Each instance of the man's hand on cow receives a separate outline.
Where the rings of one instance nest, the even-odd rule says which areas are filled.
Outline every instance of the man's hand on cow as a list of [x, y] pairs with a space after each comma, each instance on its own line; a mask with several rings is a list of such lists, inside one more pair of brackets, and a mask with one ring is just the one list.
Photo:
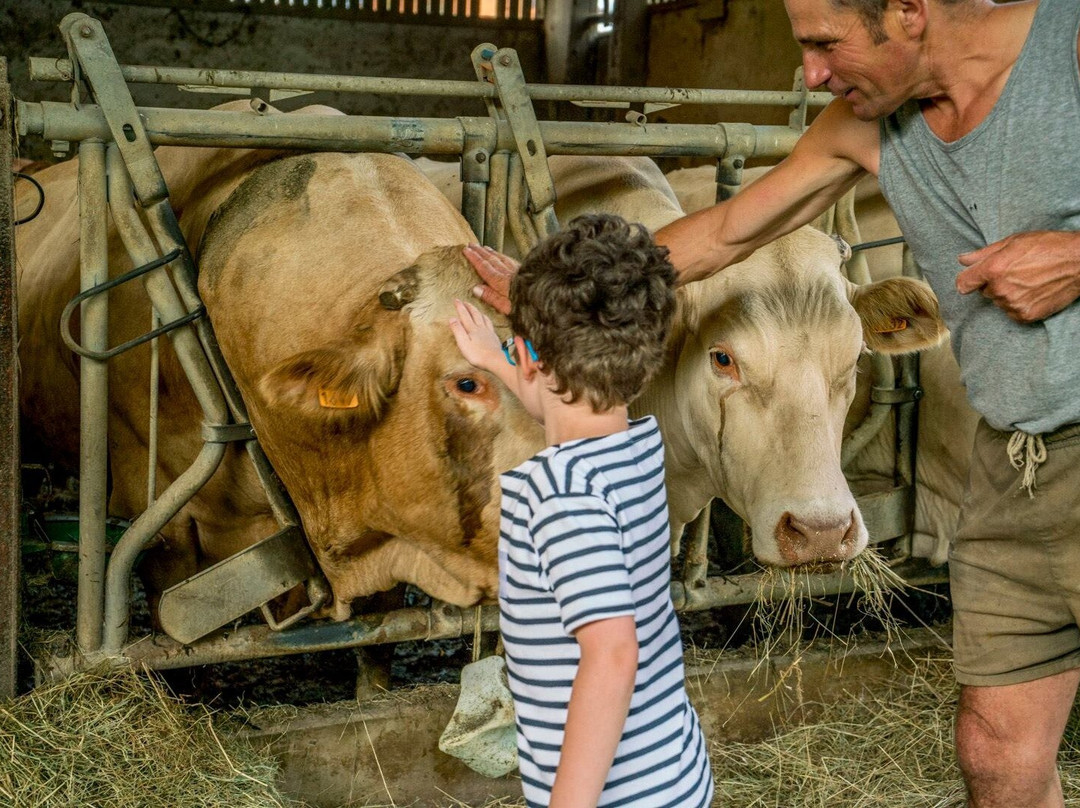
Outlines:
[[502, 370], [502, 365], [508, 365], [503, 355], [501, 343], [495, 331], [492, 321], [471, 303], [455, 300], [458, 316], [449, 321], [450, 328], [457, 344], [466, 360], [476, 367], [491, 371]]
[[464, 250], [464, 254], [484, 283], [475, 287], [473, 291], [474, 295], [493, 307], [497, 311], [507, 315], [510, 311], [509, 290], [511, 281], [519, 266], [517, 261], [489, 247], [478, 245], [467, 245]]
[[967, 268], [960, 272], [956, 280], [957, 290], [963, 294], [979, 290], [1004, 310], [1010, 318], [1022, 323], [1039, 321], [1065, 308], [1080, 297], [1080, 232], [1034, 231], [1015, 234], [976, 251], [960, 255], [958, 261]]

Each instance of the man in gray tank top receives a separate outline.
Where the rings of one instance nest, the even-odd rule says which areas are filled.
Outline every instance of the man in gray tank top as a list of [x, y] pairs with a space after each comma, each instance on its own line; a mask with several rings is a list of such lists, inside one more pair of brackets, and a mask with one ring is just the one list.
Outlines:
[[760, 246], [814, 219], [868, 172], [877, 175], [920, 266], [938, 295], [971, 402], [982, 416], [960, 526], [950, 553], [956, 676], [962, 687], [956, 729], [957, 753], [972, 807], [1020, 808], [1064, 805], [1055, 759], [1080, 676], [1080, 304], [1080, 0], [1029, 0], [1001, 5], [985, 0], [785, 0], [810, 87], [824, 85], [838, 97], [814, 122], [787, 160], [731, 200], [673, 223], [656, 234], [685, 282], [700, 279], [747, 257]]

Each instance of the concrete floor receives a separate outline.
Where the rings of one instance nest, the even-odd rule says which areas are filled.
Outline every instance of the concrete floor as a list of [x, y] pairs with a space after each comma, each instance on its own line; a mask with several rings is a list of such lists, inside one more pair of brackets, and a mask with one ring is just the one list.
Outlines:
[[[438, 739], [453, 712], [458, 693], [456, 685], [439, 685], [392, 692], [374, 701], [327, 704], [301, 708], [277, 708], [253, 713], [245, 737], [265, 747], [282, 762], [282, 790], [317, 808], [376, 805], [443, 806], [450, 804], [476, 805], [497, 797], [520, 797], [520, 783], [514, 774], [493, 780], [483, 777], [437, 749]], [[752, 674], [759, 661], [737, 652], [712, 658], [694, 653], [687, 656], [687, 687], [709, 741], [733, 740], [748, 741], [766, 737], [780, 724], [790, 725], [818, 719], [831, 705], [864, 688], [886, 687], [916, 658], [930, 652], [947, 653], [937, 635], [926, 631], [913, 631], [887, 645], [873, 640], [833, 647], [821, 642], [799, 656], [775, 658]]]

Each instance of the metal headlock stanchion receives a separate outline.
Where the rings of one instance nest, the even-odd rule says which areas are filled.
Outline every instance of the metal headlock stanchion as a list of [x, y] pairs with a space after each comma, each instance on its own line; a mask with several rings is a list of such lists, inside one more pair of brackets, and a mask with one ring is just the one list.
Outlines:
[[[415, 639], [458, 636], [473, 630], [475, 611], [447, 605], [355, 617], [340, 623], [296, 623], [321, 604], [329, 591], [300, 529], [299, 518], [253, 434], [242, 398], [220, 353], [197, 291], [195, 263], [180, 230], [153, 147], [167, 145], [451, 155], [461, 158], [462, 212], [480, 240], [500, 250], [506, 226], [524, 246], [556, 229], [555, 190], [547, 164], [547, 155], [683, 155], [717, 160], [717, 198], [727, 198], [738, 189], [747, 159], [785, 157], [802, 133], [808, 107], [827, 104], [829, 93], [809, 93], [798, 75], [792, 92], [773, 92], [526, 84], [516, 52], [485, 43], [472, 52], [476, 83], [119, 65], [99, 22], [83, 14], [69, 14], [61, 24], [69, 59], [30, 59], [32, 79], [73, 83], [73, 103], [14, 101], [18, 134], [52, 140], [58, 149], [79, 143], [83, 290], [69, 308], [82, 306], [81, 339], [67, 338], [82, 362], [83, 438], [78, 653], [46, 662], [56, 672], [104, 662], [166, 668]], [[106, 564], [104, 535], [106, 359], [131, 345], [108, 348], [105, 338], [108, 289], [141, 277], [161, 324], [136, 342], [168, 336], [206, 418], [203, 449], [191, 467], [155, 498], [125, 533]], [[160, 616], [168, 636], [128, 641], [130, 582], [137, 555], [215, 471], [229, 442], [242, 441], [255, 466], [281, 531], [162, 593]], [[446, 119], [304, 115], [253, 115], [229, 111], [135, 107], [128, 82], [203, 87], [437, 95], [484, 99], [489, 116]], [[539, 121], [532, 104], [540, 100], [642, 104], [767, 104], [793, 107], [789, 126], [606, 123]], [[869, 440], [896, 404], [899, 424], [913, 432], [900, 440], [899, 488], [859, 501], [879, 540], [901, 537], [910, 522], [902, 508], [912, 501], [915, 371], [904, 364], [898, 391], [885, 361], [875, 390], [874, 431], [868, 425], [857, 440]], [[692, 610], [752, 601], [761, 595], [755, 574], [708, 578], [708, 508], [688, 545], [682, 580], [671, 585], [676, 608]], [[106, 187], [113, 221], [136, 270], [107, 282], [105, 243]], [[264, 604], [290, 587], [305, 585], [310, 605], [284, 623], [277, 623]], [[813, 596], [853, 591], [851, 576], [839, 572], [807, 578], [802, 586]], [[205, 635], [260, 607], [268, 623]], [[203, 594], [226, 586], [233, 595], [231, 608], [211, 607]], [[841, 232], [856, 228], [847, 199], [836, 216]], [[929, 574], [914, 561], [897, 569], [918, 583]], [[483, 630], [497, 629], [497, 610], [483, 608]], [[85, 82], [94, 104], [79, 98]]]

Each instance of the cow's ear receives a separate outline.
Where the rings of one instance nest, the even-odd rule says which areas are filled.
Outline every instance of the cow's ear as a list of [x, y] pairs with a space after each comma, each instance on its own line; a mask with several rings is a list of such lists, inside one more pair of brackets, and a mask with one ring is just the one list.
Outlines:
[[388, 318], [399, 322], [381, 322], [378, 329], [369, 328], [362, 332], [359, 339], [348, 339], [298, 353], [284, 360], [264, 375], [259, 384], [260, 391], [269, 406], [288, 407], [306, 416], [324, 419], [354, 419], [362, 423], [376, 422], [382, 415], [389, 400], [397, 390], [406, 353], [405, 318]]
[[910, 278], [898, 277], [863, 285], [849, 285], [849, 299], [862, 320], [865, 342], [871, 350], [887, 354], [901, 354], [919, 351], [939, 344], [948, 332], [939, 314], [938, 301], [930, 287], [924, 282]]

